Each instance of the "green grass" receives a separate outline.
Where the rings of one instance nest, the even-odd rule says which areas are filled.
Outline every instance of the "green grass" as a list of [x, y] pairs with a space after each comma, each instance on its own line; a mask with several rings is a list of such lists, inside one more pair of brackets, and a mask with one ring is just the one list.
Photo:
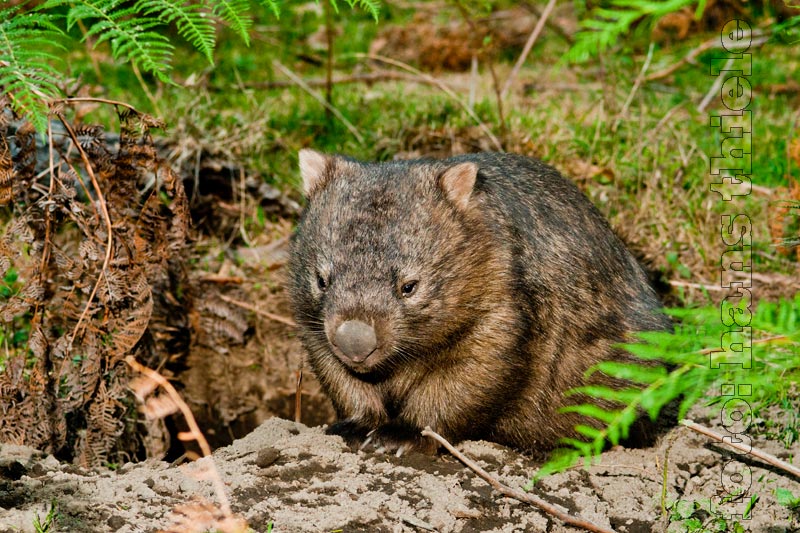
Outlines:
[[[595, 61], [575, 66], [559, 61], [569, 48], [561, 37], [545, 29], [519, 76], [519, 82], [534, 82], [541, 88], [525, 95], [517, 90], [506, 100], [507, 149], [537, 156], [572, 176], [631, 244], [670, 279], [687, 279], [687, 270], [695, 282], [711, 284], [721, 249], [718, 226], [720, 214], [730, 208], [709, 191], [708, 158], [719, 152], [719, 133], [708, 126], [710, 113], [719, 110], [718, 98], [702, 113], [694, 108], [714, 83], [707, 66], [718, 50], [701, 54], [696, 65], [686, 65], [670, 77], [640, 86], [624, 116], [619, 115], [644, 61], [648, 37], [640, 35]], [[70, 52], [69, 67], [87, 83], [103, 87], [104, 96], [125, 101], [167, 120], [171, 139], [194, 139], [203, 149], [229, 158], [299, 198], [295, 151], [305, 146], [370, 159], [386, 160], [401, 152], [429, 153], [469, 134], [477, 125], [457, 103], [430, 85], [397, 82], [335, 86], [334, 105], [351, 121], [365, 139], [360, 144], [339, 120], [329, 118], [322, 106], [299, 88], [262, 89], [257, 84], [285, 78], [272, 67], [276, 59], [303, 78], [324, 78], [324, 66], [308, 63], [308, 56], [324, 63], [325, 51], [308, 43], [324, 22], [320, 7], [309, 4], [286, 4], [279, 20], [267, 11], [256, 15], [254, 34], [249, 48], [231, 33], [219, 37], [215, 68], [209, 67], [201, 55], [182, 48], [175, 54], [174, 75], [179, 82], [191, 79], [197, 83], [189, 89], [146, 80], [152, 101], [131, 69], [103, 58], [92, 65], [84, 49]], [[753, 184], [772, 189], [787, 185], [787, 174], [800, 175], [786, 158], [786, 144], [794, 137], [793, 94], [770, 95], [771, 86], [800, 79], [800, 57], [792, 46], [772, 43], [753, 49]], [[385, 24], [410, 22], [413, 12], [385, 6], [379, 25], [362, 11], [343, 11], [334, 16], [338, 32], [335, 45], [337, 74], [349, 74], [355, 66], [366, 66], [355, 54], [368, 52], [371, 41]], [[757, 267], [760, 272], [790, 273], [797, 264], [777, 256], [769, 239], [766, 217], [768, 197], [755, 192], [735, 205], [753, 218]], [[474, 112], [498, 135], [501, 130], [488, 70], [482, 65]], [[649, 73], [671, 64], [715, 34], [697, 34], [674, 46], [656, 46]], [[462, 99], [467, 100], [468, 74], [437, 74], [438, 78], [451, 84]], [[516, 53], [506, 52], [495, 66], [503, 82]], [[95, 111], [90, 117], [115, 128], [112, 108]], [[604, 172], [576, 176], [575, 161], [593, 165]], [[261, 220], [254, 206], [247, 231], [257, 231]], [[457, 20], [459, 16], [455, 9], [438, 14], [442, 20]], [[547, 90], [548, 85], [571, 83], [573, 88]]]

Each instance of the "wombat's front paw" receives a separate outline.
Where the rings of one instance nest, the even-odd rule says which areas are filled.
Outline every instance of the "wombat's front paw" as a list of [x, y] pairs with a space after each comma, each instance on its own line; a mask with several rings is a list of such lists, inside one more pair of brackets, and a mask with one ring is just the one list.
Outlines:
[[368, 428], [351, 419], [347, 419], [334, 422], [326, 431], [327, 434], [341, 436], [348, 445], [353, 447], [357, 447], [361, 445], [367, 437]]
[[421, 435], [421, 430], [417, 428], [397, 422], [390, 422], [369, 433], [361, 448], [366, 449], [372, 448], [377, 451], [386, 451], [395, 453], [396, 457], [400, 457], [405, 453], [413, 451], [429, 455], [435, 454], [438, 449], [438, 443], [432, 439]]

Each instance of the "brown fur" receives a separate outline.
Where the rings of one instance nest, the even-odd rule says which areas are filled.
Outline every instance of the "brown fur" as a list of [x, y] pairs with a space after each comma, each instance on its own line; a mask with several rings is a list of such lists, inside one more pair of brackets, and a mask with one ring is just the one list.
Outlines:
[[[301, 168], [309, 202], [292, 243], [290, 289], [301, 339], [309, 354], [309, 361], [341, 419], [329, 430], [357, 443], [370, 435], [374, 442], [392, 448], [407, 446], [428, 450], [436, 448], [418, 434], [427, 425], [450, 439], [485, 438], [530, 451], [549, 450], [561, 436], [574, 436], [575, 423], [595, 423], [557, 411], [560, 407], [586, 400], [579, 397], [564, 398], [564, 391], [585, 383], [584, 371], [601, 360], [627, 360], [631, 356], [611, 346], [632, 331], [668, 328], [669, 323], [641, 268], [593, 206], [573, 184], [537, 160], [506, 154], [478, 154], [441, 161], [423, 160], [375, 164], [303, 150]], [[363, 361], [353, 359], [337, 348], [334, 335], [340, 324], [353, 320], [373, 327], [378, 347]], [[598, 376], [593, 381], [621, 385]]]

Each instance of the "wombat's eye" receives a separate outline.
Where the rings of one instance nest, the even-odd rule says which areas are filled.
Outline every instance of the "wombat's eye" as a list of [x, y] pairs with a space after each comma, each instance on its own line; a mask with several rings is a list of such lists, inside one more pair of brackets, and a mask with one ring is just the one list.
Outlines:
[[318, 288], [322, 291], [325, 291], [328, 285], [327, 281], [321, 276], [322, 275], [317, 274], [317, 284]]
[[406, 283], [401, 287], [401, 295], [406, 298], [411, 296], [415, 293], [418, 283], [417, 279]]

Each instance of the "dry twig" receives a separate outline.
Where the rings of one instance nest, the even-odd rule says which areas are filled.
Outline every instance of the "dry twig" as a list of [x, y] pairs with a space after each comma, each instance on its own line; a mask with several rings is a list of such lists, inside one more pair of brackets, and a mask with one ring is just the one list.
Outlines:
[[356, 53], [355, 57], [378, 61], [403, 69], [425, 79], [429, 83], [440, 89], [462, 107], [469, 116], [473, 119], [489, 138], [495, 146], [498, 151], [503, 151], [502, 145], [498, 139], [489, 128], [460, 97], [453, 92], [444, 82], [424, 73], [405, 63], [395, 60], [391, 58], [375, 54], [368, 54]]
[[[694, 64], [698, 55], [708, 50], [713, 49], [722, 48], [722, 44], [719, 38], [716, 37], [701, 44], [697, 47], [693, 49], [679, 61], [659, 71], [652, 73], [645, 78], [646, 81], [652, 81], [666, 77], [678, 70], [679, 68], [688, 63]], [[755, 37], [751, 42], [751, 46], [760, 46], [767, 42], [772, 35], [768, 33], [756, 32], [752, 32], [750, 37]]]
[[714, 97], [719, 95], [719, 92], [727, 76], [727, 72], [733, 64], [734, 58], [730, 57], [717, 77], [709, 90], [697, 107], [697, 112], [702, 113]]
[[562, 511], [548, 502], [536, 496], [505, 485], [459, 451], [443, 437], [434, 431], [429, 426], [422, 431], [423, 436], [431, 437], [442, 445], [459, 460], [503, 495], [531, 504], [550, 515], [569, 525], [581, 528], [596, 533], [614, 533], [614, 530], [593, 523], [587, 520], [570, 515]]
[[621, 110], [617, 116], [613, 125], [612, 126], [612, 132], [616, 132], [619, 125], [626, 114], [635, 94], [640, 86], [648, 69], [653, 56], [654, 47], [654, 43], [651, 41], [645, 61], [639, 74], [636, 79], [630, 92]]
[[501, 99], [505, 98], [522, 65], [525, 61], [530, 51], [538, 38], [544, 25], [551, 13], [557, 0], [550, 0], [541, 15], [522, 51], [507, 80], [500, 94]]
[[73, 128], [60, 112], [56, 112], [56, 116], [58, 117], [80, 155], [97, 197], [97, 202], [100, 207], [106, 227], [107, 234], [105, 255], [100, 274], [97, 279], [82, 313], [79, 318], [73, 330], [71, 338], [73, 342], [80, 333], [80, 329], [89, 312], [92, 307], [92, 303], [103, 279], [108, 269], [113, 252], [114, 234], [108, 208], [101, 188], [99, 184], [88, 155], [81, 145]]
[[303, 80], [293, 72], [278, 61], [274, 59], [273, 65], [297, 85], [321, 104], [325, 109], [329, 111], [340, 120], [351, 133], [357, 139], [360, 144], [364, 144], [364, 138], [350, 121], [336, 108], [327, 102], [325, 98], [312, 88]]
[[246, 309], [271, 320], [282, 323], [291, 327], [295, 327], [297, 326], [296, 322], [289, 318], [261, 310], [252, 305], [229, 297], [225, 295], [219, 295], [220, 299], [237, 306]]
[[800, 468], [794, 466], [786, 462], [781, 460], [773, 455], [753, 447], [736, 442], [731, 438], [726, 439], [726, 437], [706, 427], [689, 420], [684, 419], [679, 423], [696, 432], [704, 435], [716, 441], [727, 445], [746, 454], [757, 458], [769, 464], [785, 471], [800, 479]]

